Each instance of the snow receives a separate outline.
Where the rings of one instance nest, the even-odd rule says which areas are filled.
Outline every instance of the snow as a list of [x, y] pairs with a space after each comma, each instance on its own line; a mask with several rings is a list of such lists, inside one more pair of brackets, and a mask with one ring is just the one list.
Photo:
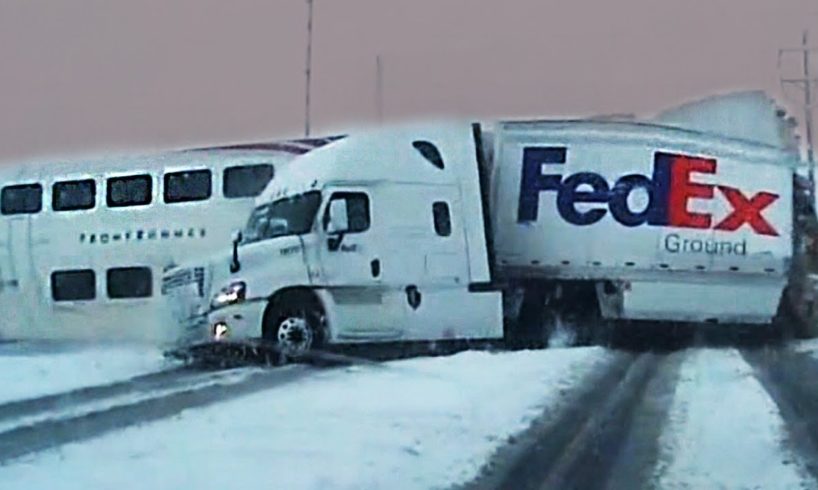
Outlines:
[[735, 349], [722, 350], [702, 349], [690, 353], [683, 363], [668, 420], [660, 440], [662, 445], [660, 463], [654, 476], [658, 481], [658, 487], [669, 489], [729, 488], [733, 489], [754, 488], [774, 489], [809, 488], [813, 483], [808, 483], [803, 463], [781, 445], [786, 436], [779, 410], [754, 375], [753, 370]]
[[564, 324], [561, 318], [557, 318], [556, 325], [549, 338], [548, 345], [552, 347], [568, 347], [575, 344], [576, 340], [576, 330], [569, 325]]
[[813, 357], [818, 357], [818, 339], [811, 339], [807, 340], [803, 340], [792, 343], [790, 347], [792, 351], [799, 353], [806, 353]]
[[16, 400], [47, 395], [90, 386], [109, 383], [160, 370], [168, 365], [157, 347], [142, 345], [76, 346], [69, 347], [48, 345], [8, 344], [0, 348], [0, 403]]
[[165, 397], [181, 392], [206, 388], [218, 385], [223, 386], [240, 383], [258, 372], [258, 369], [246, 368], [241, 368], [228, 371], [203, 374], [186, 379], [183, 383], [175, 384], [168, 387], [140, 391], [76, 404], [70, 403], [67, 407], [32, 415], [26, 415], [0, 420], [0, 433], [20, 426], [31, 425], [53, 419], [64, 419], [81, 416], [110, 409], [116, 407], [138, 403], [143, 401]]
[[87, 488], [162, 489], [285, 488], [289, 489], [442, 488], [474, 478], [488, 457], [512, 435], [525, 429], [546, 409], [555, 416], [564, 402], [564, 393], [592, 370], [604, 367], [613, 356], [599, 347], [506, 353], [468, 352], [448, 357], [411, 359], [378, 365], [319, 371], [304, 380], [201, 409], [187, 410], [175, 418], [114, 433], [99, 438], [24, 457], [0, 468], [0, 485], [4, 490], [42, 488], [83, 489]]

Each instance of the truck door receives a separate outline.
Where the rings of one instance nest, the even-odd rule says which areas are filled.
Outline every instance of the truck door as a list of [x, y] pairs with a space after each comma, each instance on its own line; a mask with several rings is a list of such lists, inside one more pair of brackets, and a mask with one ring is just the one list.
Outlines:
[[465, 303], [463, 296], [467, 291], [469, 279], [468, 255], [465, 240], [462, 208], [457, 187], [448, 185], [416, 186], [406, 184], [401, 186], [399, 191], [409, 205], [395, 209], [389, 234], [391, 261], [398, 260], [402, 266], [396, 273], [385, 278], [397, 286], [403, 312], [404, 334], [408, 339], [425, 340], [444, 338], [464, 329], [464, 318], [469, 318], [471, 313], [452, 306]]
[[[371, 224], [371, 200], [368, 193], [361, 190], [333, 190], [322, 217], [321, 222], [323, 241], [320, 248], [322, 252], [321, 263], [323, 282], [328, 286], [368, 287], [378, 283], [380, 276], [380, 264], [375, 244], [374, 233]], [[330, 229], [330, 207], [340, 204], [346, 211], [348, 229], [341, 233], [332, 233]]]
[[[321, 277], [318, 282], [322, 283], [333, 298], [336, 317], [336, 331], [339, 339], [386, 340], [399, 338], [401, 334], [401, 310], [392, 305], [394, 297], [382, 282], [383, 257], [380, 248], [380, 229], [373, 220], [375, 206], [374, 197], [369, 190], [352, 188], [331, 190], [329, 199], [320, 217], [321, 236], [320, 251], [320, 265]], [[345, 231], [341, 233], [333, 233], [330, 214], [333, 207], [337, 207], [336, 212], [346, 216]]]
[[0, 310], [3, 314], [0, 318], [0, 338], [7, 337], [13, 337], [16, 329], [23, 328], [30, 323], [31, 315], [31, 296], [36, 286], [33, 282], [34, 278], [31, 273], [31, 249], [30, 245], [31, 231], [31, 220], [29, 216], [15, 216], [4, 219], [3, 230], [0, 236]]
[[381, 229], [380, 242], [385, 296], [394, 310], [401, 313], [395, 318], [400, 321], [403, 338], [407, 340], [425, 340], [441, 338], [446, 331], [456, 332], [460, 326], [458, 319], [469, 316], [454, 305], [463, 304], [462, 299], [456, 295], [467, 292], [469, 272], [459, 192], [457, 186], [402, 183], [393, 183], [379, 191], [388, 205], [378, 208]]
[[430, 219], [432, 226], [430, 232], [431, 238], [427, 243], [428, 248], [425, 259], [425, 273], [429, 284], [444, 288], [448, 287], [465, 286], [469, 281], [469, 277], [467, 249], [462, 221], [462, 215], [461, 204], [454, 186], [437, 189], [434, 195], [429, 196], [426, 212]]

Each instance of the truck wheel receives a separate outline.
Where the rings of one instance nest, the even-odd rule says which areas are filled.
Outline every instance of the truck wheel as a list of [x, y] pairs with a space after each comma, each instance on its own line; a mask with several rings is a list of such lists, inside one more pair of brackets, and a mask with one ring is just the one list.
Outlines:
[[284, 298], [265, 315], [265, 323], [263, 333], [264, 339], [275, 344], [285, 357], [295, 359], [303, 358], [309, 351], [321, 347], [324, 342], [324, 315], [322, 310], [315, 300], [297, 295], [297, 297]]

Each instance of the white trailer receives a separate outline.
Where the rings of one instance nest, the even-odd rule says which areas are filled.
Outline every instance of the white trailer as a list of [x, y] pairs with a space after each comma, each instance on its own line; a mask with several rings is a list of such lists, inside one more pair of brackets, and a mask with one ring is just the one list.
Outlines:
[[497, 158], [492, 174], [492, 215], [498, 277], [514, 282], [524, 278], [550, 281], [556, 286], [563, 280], [593, 286], [594, 290], [574, 289], [578, 294], [596, 296], [602, 318], [732, 323], [769, 323], [776, 314], [792, 254], [792, 214], [793, 174], [797, 160], [779, 149], [642, 123], [502, 123], [497, 133]]
[[460, 123], [401, 126], [354, 134], [302, 157], [281, 172], [259, 198], [241, 238], [237, 236], [232, 250], [211, 260], [205, 271], [210, 289], [173, 297], [175, 320], [201, 339], [266, 339], [293, 356], [324, 343], [388, 342], [541, 337], [559, 315], [599, 325], [610, 321], [702, 322], [768, 324], [775, 318], [788, 283], [793, 252], [793, 182], [799, 158], [791, 147], [657, 124], [610, 120], [502, 122], [489, 130], [479, 124]]

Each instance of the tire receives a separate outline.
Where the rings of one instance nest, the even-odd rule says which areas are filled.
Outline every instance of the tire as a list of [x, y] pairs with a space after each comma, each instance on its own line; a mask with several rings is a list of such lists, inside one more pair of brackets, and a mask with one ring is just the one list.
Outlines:
[[544, 287], [534, 286], [525, 290], [519, 312], [516, 318], [510, 319], [504, 327], [504, 339], [507, 346], [513, 349], [537, 349], [547, 347], [550, 330], [554, 322], [550, 310], [545, 305], [548, 292]]
[[602, 321], [596, 298], [596, 290], [592, 283], [575, 283], [568, 282], [560, 284], [542, 283], [533, 282], [524, 286], [524, 295], [517, 318], [513, 319], [505, 325], [505, 337], [507, 345], [513, 348], [545, 348], [553, 343], [558, 324], [570, 335], [569, 346], [594, 345], [605, 342], [609, 335], [600, 325]]
[[818, 322], [814, 306], [803, 301], [802, 295], [800, 290], [796, 289], [791, 285], [784, 290], [777, 314], [773, 321], [773, 325], [777, 330], [780, 336], [786, 339], [790, 338], [801, 340], [808, 339], [816, 337], [816, 325]]
[[319, 302], [309, 293], [291, 293], [275, 300], [270, 306], [265, 316], [263, 328], [263, 338], [277, 347], [285, 358], [297, 360], [303, 358], [313, 350], [322, 348], [326, 339], [325, 316]]

